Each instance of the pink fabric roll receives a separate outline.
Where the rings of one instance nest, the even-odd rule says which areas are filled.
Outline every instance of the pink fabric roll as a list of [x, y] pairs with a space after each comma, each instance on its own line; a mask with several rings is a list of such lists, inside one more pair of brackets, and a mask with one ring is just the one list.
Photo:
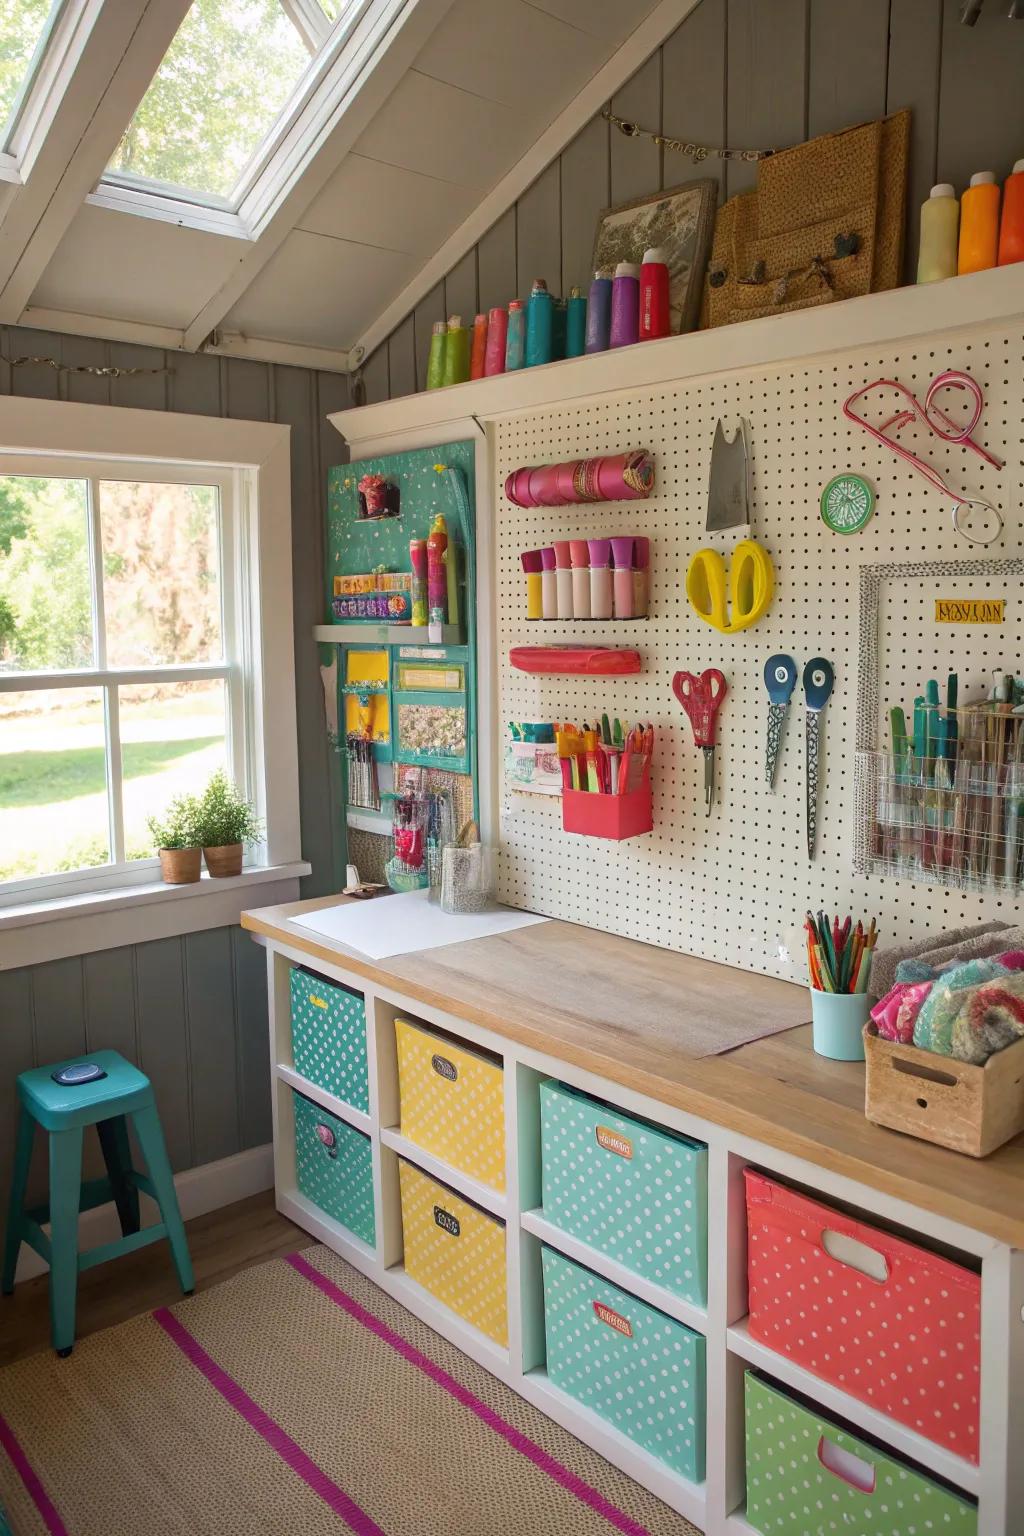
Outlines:
[[582, 461], [570, 461], [553, 465], [523, 467], [507, 476], [504, 493], [511, 502], [524, 507], [568, 505], [588, 502], [642, 499], [651, 495], [654, 488], [654, 465], [651, 455], [645, 451], [634, 451]]

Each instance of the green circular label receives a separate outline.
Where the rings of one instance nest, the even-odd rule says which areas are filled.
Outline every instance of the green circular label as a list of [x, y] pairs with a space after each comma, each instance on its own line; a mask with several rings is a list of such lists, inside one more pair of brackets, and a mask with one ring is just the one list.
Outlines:
[[851, 473], [835, 476], [823, 490], [820, 503], [822, 521], [834, 532], [846, 535], [861, 531], [871, 518], [874, 508], [874, 493], [870, 484], [864, 477]]

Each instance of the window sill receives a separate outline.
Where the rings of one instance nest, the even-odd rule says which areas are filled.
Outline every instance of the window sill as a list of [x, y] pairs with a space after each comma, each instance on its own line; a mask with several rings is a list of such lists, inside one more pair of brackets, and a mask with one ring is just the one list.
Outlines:
[[42, 962], [236, 923], [243, 907], [251, 904], [251, 887], [266, 887], [266, 904], [297, 898], [299, 879], [311, 873], [311, 866], [302, 860], [286, 864], [247, 868], [240, 876], [214, 879], [205, 873], [198, 882], [176, 886], [157, 881], [111, 888], [0, 908], [0, 971]]

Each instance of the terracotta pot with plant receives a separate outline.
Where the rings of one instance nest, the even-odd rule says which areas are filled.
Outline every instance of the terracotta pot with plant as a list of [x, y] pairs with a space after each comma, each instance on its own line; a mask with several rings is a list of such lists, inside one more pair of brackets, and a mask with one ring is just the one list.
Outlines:
[[198, 803], [193, 795], [179, 795], [170, 801], [162, 817], [148, 817], [149, 831], [158, 850], [163, 882], [171, 884], [191, 883], [200, 880], [201, 866], [201, 844], [198, 832]]
[[252, 803], [243, 798], [224, 772], [219, 770], [211, 778], [198, 803], [198, 820], [197, 829], [208, 871], [214, 878], [240, 875], [242, 868], [244, 845], [258, 841], [262, 834], [261, 824]]

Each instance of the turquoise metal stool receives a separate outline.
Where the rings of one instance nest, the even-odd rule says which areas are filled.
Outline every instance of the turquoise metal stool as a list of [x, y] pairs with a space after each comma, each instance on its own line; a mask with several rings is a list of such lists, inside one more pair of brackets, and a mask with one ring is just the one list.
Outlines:
[[[79, 1059], [27, 1071], [18, 1076], [19, 1117], [0, 1290], [12, 1293], [20, 1244], [25, 1241], [50, 1265], [50, 1307], [52, 1344], [59, 1355], [68, 1356], [74, 1344], [77, 1272], [167, 1237], [182, 1291], [190, 1295], [194, 1287], [193, 1271], [152, 1086], [146, 1076], [114, 1050], [101, 1050]], [[78, 1250], [78, 1214], [114, 1199], [123, 1236], [80, 1254]], [[49, 1134], [49, 1205], [25, 1211], [24, 1201], [36, 1125]], [[95, 1124], [108, 1176], [83, 1182], [81, 1178], [83, 1129]], [[161, 1220], [151, 1227], [140, 1228], [139, 1191], [147, 1193], [159, 1206]], [[132, 1168], [128, 1133], [129, 1118], [148, 1169], [148, 1177]], [[49, 1239], [41, 1228], [49, 1220]]]

